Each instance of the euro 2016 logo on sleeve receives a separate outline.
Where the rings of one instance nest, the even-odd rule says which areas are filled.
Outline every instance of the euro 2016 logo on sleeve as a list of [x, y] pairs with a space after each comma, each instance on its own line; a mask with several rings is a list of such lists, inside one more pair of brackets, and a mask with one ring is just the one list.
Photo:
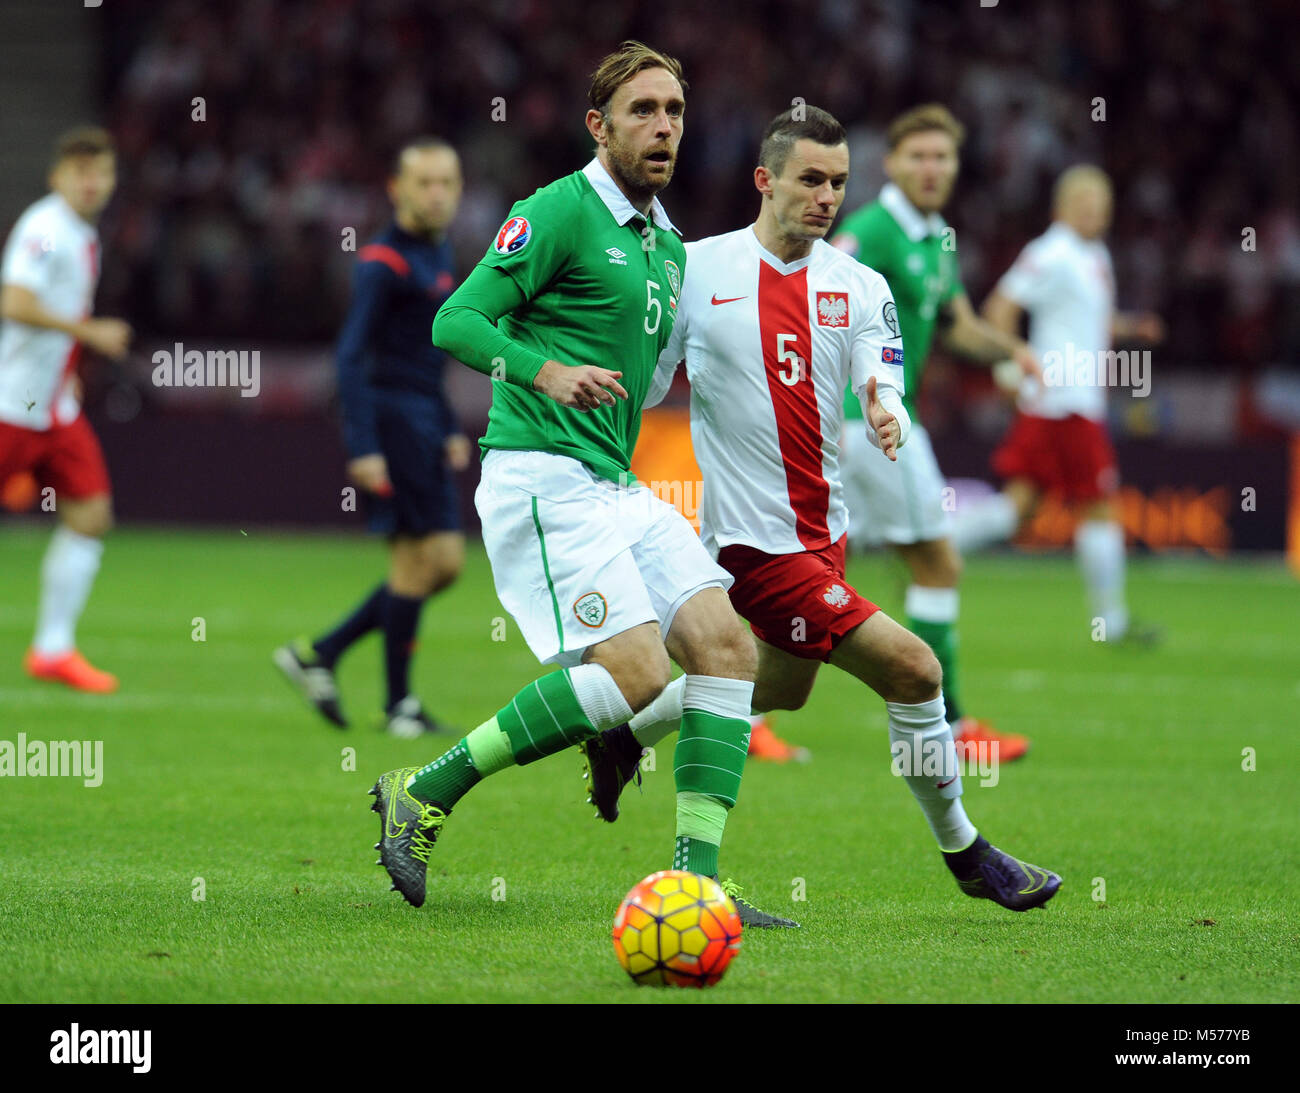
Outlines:
[[575, 615], [580, 623], [590, 628], [598, 628], [602, 626], [607, 616], [607, 603], [605, 599], [599, 592], [593, 591], [582, 596], [574, 603], [573, 608]]
[[517, 253], [527, 244], [531, 237], [531, 228], [528, 220], [521, 216], [510, 217], [501, 227], [495, 239], [494, 249], [498, 254], [505, 255]]
[[849, 298], [847, 293], [839, 292], [824, 292], [818, 291], [816, 297], [817, 325], [828, 327], [847, 327], [849, 323]]

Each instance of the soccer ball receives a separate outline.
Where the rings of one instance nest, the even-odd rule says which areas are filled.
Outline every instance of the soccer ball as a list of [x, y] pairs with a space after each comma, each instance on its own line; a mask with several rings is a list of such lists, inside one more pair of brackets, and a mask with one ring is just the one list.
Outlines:
[[741, 923], [734, 903], [713, 879], [680, 869], [656, 872], [634, 886], [620, 905], [614, 921], [613, 944], [620, 964], [638, 985], [668, 985], [703, 988], [718, 982], [741, 946]]

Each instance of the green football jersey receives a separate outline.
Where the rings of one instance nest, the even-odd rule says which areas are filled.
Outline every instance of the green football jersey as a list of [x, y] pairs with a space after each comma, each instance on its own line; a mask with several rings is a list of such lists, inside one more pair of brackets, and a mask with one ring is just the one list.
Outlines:
[[[904, 352], [904, 405], [913, 421], [918, 421], [917, 400], [923, 372], [941, 310], [954, 297], [964, 292], [955, 247], [955, 236], [936, 213], [925, 217], [908, 202], [900, 190], [891, 183], [885, 186], [879, 199], [848, 216], [837, 234], [848, 235], [856, 242], [855, 258], [883, 275], [895, 299]], [[844, 402], [846, 417], [861, 419], [863, 415], [857, 396], [850, 390]]]
[[685, 246], [656, 200], [652, 207], [650, 224], [627, 200], [596, 159], [584, 170], [574, 172], [516, 203], [481, 263], [509, 273], [527, 301], [497, 324], [502, 334], [545, 357], [569, 365], [594, 365], [618, 371], [629, 398], [585, 412], [562, 406], [537, 390], [508, 382], [494, 382], [488, 429], [480, 442], [481, 449], [539, 450], [577, 458], [594, 472], [613, 481], [629, 480], [630, 461], [640, 428], [641, 410], [660, 354], [672, 330], [685, 267]]

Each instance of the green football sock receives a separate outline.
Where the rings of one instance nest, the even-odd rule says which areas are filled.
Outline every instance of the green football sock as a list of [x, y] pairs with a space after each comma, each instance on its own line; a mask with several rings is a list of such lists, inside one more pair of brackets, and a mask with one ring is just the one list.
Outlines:
[[943, 675], [943, 696], [945, 701], [946, 719], [951, 724], [962, 717], [959, 696], [958, 655], [958, 637], [955, 622], [931, 622], [908, 617], [906, 621], [908, 628], [930, 646], [940, 664]]
[[508, 738], [516, 764], [525, 765], [579, 743], [599, 731], [587, 716], [579, 702], [569, 678], [568, 669], [546, 675], [526, 686], [495, 716], [500, 728]]
[[449, 810], [476, 782], [507, 767], [526, 764], [569, 747], [597, 732], [577, 700], [566, 670], [546, 675], [523, 688], [496, 716], [481, 725], [436, 760], [422, 768], [408, 780], [407, 787], [416, 796]]
[[679, 792], [677, 798], [677, 830], [673, 867], [715, 877], [718, 871], [718, 855], [728, 813], [727, 807], [712, 797], [690, 792]]
[[674, 771], [678, 793], [691, 792], [715, 798], [729, 808], [735, 805], [747, 755], [747, 745], [750, 728], [747, 719], [736, 716], [724, 716], [699, 709], [685, 708], [682, 716], [678, 741], [674, 754]]
[[729, 809], [735, 805], [746, 760], [750, 727], [746, 716], [751, 706], [753, 683], [729, 678], [688, 675], [682, 691], [682, 708], [679, 737], [674, 754], [674, 771], [678, 802], [674, 867], [711, 876], [717, 875], [718, 855]]
[[959, 593], [957, 587], [935, 587], [912, 584], [907, 589], [904, 603], [906, 624], [911, 631], [926, 641], [939, 661], [943, 675], [943, 692], [946, 720], [950, 725], [962, 717], [959, 688], [957, 620], [959, 616]]
[[406, 787], [412, 795], [437, 805], [448, 812], [454, 805], [482, 776], [472, 761], [467, 738], [463, 738], [437, 759], [423, 767], [407, 780]]

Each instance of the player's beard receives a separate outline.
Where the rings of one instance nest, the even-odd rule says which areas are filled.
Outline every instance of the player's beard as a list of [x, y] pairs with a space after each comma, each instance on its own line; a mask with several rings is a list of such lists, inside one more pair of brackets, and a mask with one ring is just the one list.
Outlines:
[[666, 187], [671, 178], [675, 165], [675, 156], [670, 152], [666, 170], [662, 175], [650, 176], [643, 154], [621, 140], [615, 127], [610, 122], [607, 126], [608, 138], [607, 152], [611, 172], [634, 203], [647, 202]]

